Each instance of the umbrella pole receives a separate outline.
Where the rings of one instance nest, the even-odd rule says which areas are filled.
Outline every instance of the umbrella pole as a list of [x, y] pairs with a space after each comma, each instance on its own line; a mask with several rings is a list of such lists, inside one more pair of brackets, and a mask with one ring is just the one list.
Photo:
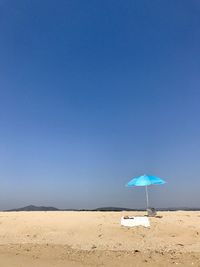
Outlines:
[[146, 198], [147, 208], [148, 210], [149, 205], [148, 192], [147, 186], [145, 186], [146, 194]]

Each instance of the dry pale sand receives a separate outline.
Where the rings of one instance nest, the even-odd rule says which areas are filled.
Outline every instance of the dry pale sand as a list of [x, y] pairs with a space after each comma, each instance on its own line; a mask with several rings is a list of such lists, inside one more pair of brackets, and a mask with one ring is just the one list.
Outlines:
[[159, 212], [160, 218], [150, 218], [151, 228], [145, 228], [141, 227], [127, 228], [120, 226], [120, 218], [124, 215], [142, 215], [145, 213], [139, 212], [9, 212], [0, 212], [0, 267], [59, 267], [100, 266], [171, 266], [175, 265], [184, 266], [200, 266], [200, 212]]

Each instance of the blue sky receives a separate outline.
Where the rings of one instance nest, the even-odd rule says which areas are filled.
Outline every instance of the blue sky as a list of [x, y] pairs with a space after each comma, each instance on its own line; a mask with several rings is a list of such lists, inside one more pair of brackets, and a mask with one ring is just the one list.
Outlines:
[[42, 205], [51, 205], [63, 208], [92, 208], [104, 206], [145, 207], [144, 188], [127, 189], [123, 185], [133, 177], [144, 173], [156, 175], [166, 180], [167, 185], [150, 187], [150, 203], [157, 207], [188, 206], [199, 207], [200, 167], [200, 125], [199, 121], [200, 107], [200, 81], [199, 77], [200, 61], [200, 6], [199, 1], [172, 0], [168, 1], [112, 1], [89, 1], [69, 0], [51, 1], [0, 0], [0, 180], [1, 184], [0, 197], [0, 210], [29, 204]]

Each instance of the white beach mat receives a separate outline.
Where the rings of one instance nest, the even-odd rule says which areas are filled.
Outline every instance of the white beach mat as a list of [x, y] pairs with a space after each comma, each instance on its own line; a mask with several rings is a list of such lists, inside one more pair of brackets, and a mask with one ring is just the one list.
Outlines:
[[148, 217], [131, 217], [127, 218], [121, 217], [121, 225], [124, 226], [130, 227], [139, 226], [150, 227], [150, 223]]

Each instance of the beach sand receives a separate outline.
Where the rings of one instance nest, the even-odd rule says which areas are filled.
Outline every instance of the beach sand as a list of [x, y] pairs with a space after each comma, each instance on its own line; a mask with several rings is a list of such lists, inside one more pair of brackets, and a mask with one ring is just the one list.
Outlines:
[[126, 215], [131, 216], [143, 216], [144, 212], [61, 212], [0, 212], [0, 266], [3, 267], [53, 267], [106, 266], [172, 266], [176, 265], [181, 266], [200, 266], [200, 212], [186, 212], [182, 211], [172, 212], [158, 212], [159, 218], [150, 218], [151, 228], [140, 227], [128, 228], [120, 226], [120, 217]]

